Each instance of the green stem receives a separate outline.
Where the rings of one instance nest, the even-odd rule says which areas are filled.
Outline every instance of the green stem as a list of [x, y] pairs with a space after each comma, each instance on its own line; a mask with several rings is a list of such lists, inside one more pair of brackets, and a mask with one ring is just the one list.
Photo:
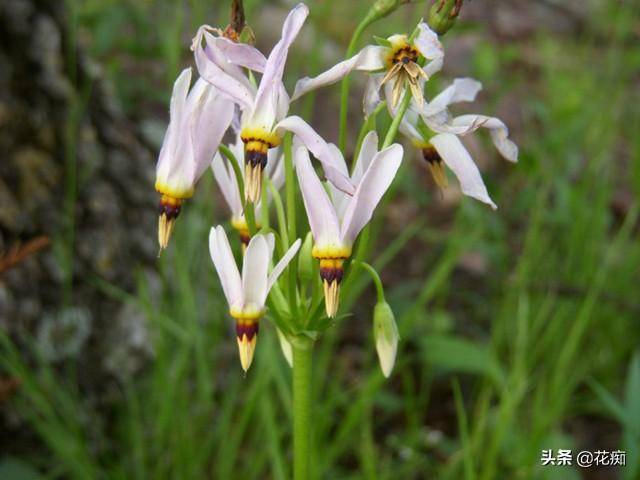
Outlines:
[[357, 261], [357, 265], [363, 267], [370, 275], [373, 280], [376, 287], [378, 302], [384, 302], [385, 298], [383, 285], [379, 275], [375, 269], [369, 264], [365, 262], [361, 261]]
[[313, 343], [311, 339], [298, 337], [292, 342], [293, 354], [293, 380], [292, 384], [293, 390], [293, 437], [294, 459], [294, 480], [310, 480], [310, 450], [311, 432], [312, 372]]
[[386, 135], [382, 148], [383, 149], [389, 146], [393, 143], [401, 122], [409, 106], [411, 99], [411, 94], [408, 88], [407, 88], [404, 96], [399, 108], [394, 117], [392, 123], [389, 128]]
[[[350, 80], [349, 74], [343, 78], [341, 85], [340, 115], [339, 120], [339, 142], [338, 140], [339, 149], [344, 152], [346, 144], [346, 127], [348, 108], [348, 104]], [[354, 53], [358, 42], [362, 34], [367, 27], [380, 17], [378, 17], [370, 10], [363, 20], [359, 23], [354, 32], [347, 49], [346, 59], [350, 58]]]

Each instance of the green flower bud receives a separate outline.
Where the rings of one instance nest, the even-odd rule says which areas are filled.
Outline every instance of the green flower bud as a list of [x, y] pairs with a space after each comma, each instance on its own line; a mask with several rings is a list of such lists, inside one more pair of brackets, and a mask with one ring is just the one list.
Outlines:
[[436, 0], [429, 11], [428, 24], [434, 31], [440, 35], [443, 35], [452, 28], [462, 8], [463, 0]]
[[381, 369], [385, 377], [389, 377], [394, 366], [395, 362], [399, 337], [398, 330], [392, 309], [386, 301], [379, 301], [375, 307], [373, 325], [375, 343]]
[[384, 17], [388, 15], [394, 11], [402, 5], [410, 2], [412, 0], [377, 0], [374, 4], [369, 12], [369, 16], [373, 17], [374, 19], [378, 19]]
[[308, 281], [314, 278], [314, 263], [312, 255], [313, 241], [311, 232], [309, 232], [306, 237], [299, 251], [298, 268], [298, 272], [301, 280]]

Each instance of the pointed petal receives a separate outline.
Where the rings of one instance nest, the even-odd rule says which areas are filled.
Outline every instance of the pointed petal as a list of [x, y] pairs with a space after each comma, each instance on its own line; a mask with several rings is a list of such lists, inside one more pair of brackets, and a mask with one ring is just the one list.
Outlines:
[[335, 83], [354, 70], [365, 71], [375, 71], [385, 67], [385, 56], [388, 48], [380, 46], [368, 45], [352, 57], [335, 65], [328, 70], [313, 78], [307, 77], [299, 80], [296, 84], [292, 100], [296, 99], [312, 90]]
[[419, 32], [414, 42], [423, 57], [429, 60], [444, 57], [444, 52], [443, 47], [436, 33], [430, 29], [426, 23], [420, 22], [418, 25]]
[[269, 249], [267, 241], [263, 235], [254, 235], [251, 239], [245, 253], [243, 264], [242, 277], [242, 286], [244, 297], [244, 308], [251, 306], [260, 309], [264, 306], [264, 301], [267, 291], [267, 275], [269, 263]]
[[366, 117], [372, 114], [375, 109], [380, 103], [382, 101], [380, 95], [381, 82], [383, 78], [383, 74], [372, 74], [368, 76], [363, 101], [363, 111]]
[[446, 109], [449, 104], [456, 103], [473, 101], [482, 87], [481, 83], [471, 78], [458, 78], [448, 87], [435, 97], [432, 100], [429, 104], [425, 106], [422, 112], [423, 116], [431, 116], [439, 113]]
[[355, 186], [359, 184], [365, 172], [369, 167], [373, 158], [377, 154], [379, 141], [376, 130], [371, 130], [365, 137], [363, 141], [353, 169], [353, 173], [351, 179]]
[[480, 173], [476, 165], [468, 152], [458, 137], [452, 134], [445, 133], [436, 135], [429, 140], [436, 149], [445, 163], [454, 173], [458, 179], [463, 193], [491, 206], [495, 210], [497, 207], [490, 197], [485, 186]]
[[243, 210], [238, 185], [233, 171], [230, 171], [227, 162], [220, 153], [216, 153], [213, 161], [211, 165], [214, 175], [214, 177], [220, 189], [233, 217], [238, 217], [242, 215]]
[[244, 108], [250, 108], [253, 104], [254, 94], [250, 87], [237, 77], [230, 74], [222, 68], [213, 58], [217, 55], [222, 55], [217, 50], [215, 46], [215, 38], [208, 32], [199, 30], [198, 35], [204, 36], [206, 42], [209, 55], [202, 44], [201, 37], [199, 41], [194, 40], [194, 44], [195, 48], [194, 53], [196, 63], [199, 74], [207, 81]]
[[[174, 83], [170, 104], [170, 120], [158, 158], [156, 169], [158, 183], [174, 183], [176, 179], [171, 177], [179, 176], [183, 179], [184, 189], [188, 190], [192, 186], [193, 168], [191, 164], [192, 151], [185, 152], [185, 148], [191, 149], [191, 144], [185, 146], [185, 140], [190, 143], [189, 135], [184, 135], [185, 127], [188, 123], [188, 110], [186, 104], [191, 78], [191, 68], [183, 70]], [[189, 170], [180, 175], [179, 171], [185, 167]]]
[[290, 46], [297, 36], [308, 14], [308, 8], [301, 3], [293, 8], [285, 20], [280, 41], [275, 45], [270, 54], [256, 95], [252, 121], [270, 128], [277, 119], [278, 99], [281, 87], [284, 68]]
[[480, 115], [463, 115], [453, 119], [452, 124], [455, 127], [468, 127], [469, 130], [464, 133], [468, 133], [473, 131], [480, 127], [489, 129], [492, 140], [495, 146], [504, 158], [512, 162], [517, 162], [518, 158], [518, 148], [516, 144], [508, 138], [509, 131], [505, 124], [497, 118]]
[[316, 243], [320, 242], [327, 239], [332, 240], [339, 240], [339, 225], [334, 208], [326, 192], [312, 167], [308, 152], [305, 147], [298, 147], [294, 153], [297, 174], [309, 223]]
[[267, 293], [268, 293], [280, 275], [293, 258], [298, 251], [301, 244], [301, 240], [297, 239], [287, 251], [280, 260], [275, 266], [271, 272], [268, 277], [267, 289]]
[[333, 153], [326, 142], [301, 118], [297, 116], [290, 116], [279, 122], [276, 128], [290, 131], [295, 134], [300, 141], [307, 147], [322, 164], [326, 178], [334, 184], [339, 189], [350, 195], [354, 193], [355, 188], [347, 176], [342, 173], [342, 169], [339, 160], [335, 158]]
[[427, 79], [431, 77], [436, 73], [442, 70], [444, 60], [443, 56], [430, 61], [423, 67], [423, 71], [427, 78]]
[[361, 229], [369, 222], [377, 205], [393, 180], [402, 161], [403, 149], [400, 144], [393, 144], [375, 155], [368, 169], [365, 173], [346, 211], [342, 225], [341, 239], [344, 244], [352, 245]]
[[230, 306], [238, 306], [242, 304], [242, 289], [240, 275], [225, 232], [221, 226], [210, 229], [209, 242], [210, 254], [219, 277], [226, 298]]
[[253, 46], [243, 43], [234, 42], [224, 37], [214, 37], [213, 42], [220, 52], [224, 54], [228, 62], [260, 73], [264, 72], [267, 60], [261, 52]]
[[195, 166], [194, 181], [198, 180], [210, 164], [214, 155], [218, 148], [223, 136], [231, 124], [234, 111], [234, 104], [228, 99], [217, 92], [215, 88], [201, 78], [196, 82], [206, 85], [203, 95], [198, 99], [193, 100], [199, 103], [193, 113], [196, 116], [191, 134], [194, 147], [194, 154]]

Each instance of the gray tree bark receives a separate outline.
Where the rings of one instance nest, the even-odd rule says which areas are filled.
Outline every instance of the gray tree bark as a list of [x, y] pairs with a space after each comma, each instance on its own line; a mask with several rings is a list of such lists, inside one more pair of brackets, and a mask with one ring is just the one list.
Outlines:
[[128, 356], [122, 348], [147, 349], [143, 336], [130, 329], [143, 328], [139, 315], [108, 296], [97, 285], [103, 279], [127, 291], [133, 291], [135, 271], [151, 264], [156, 258], [156, 197], [153, 186], [155, 154], [118, 107], [99, 72], [76, 43], [72, 26], [62, 1], [38, 0], [3, 0], [0, 5], [0, 326], [20, 343], [28, 334], [35, 337], [45, 357], [53, 362], [70, 357], [82, 357], [80, 374], [87, 381], [97, 381], [106, 370], [123, 371], [129, 367], [113, 364]]

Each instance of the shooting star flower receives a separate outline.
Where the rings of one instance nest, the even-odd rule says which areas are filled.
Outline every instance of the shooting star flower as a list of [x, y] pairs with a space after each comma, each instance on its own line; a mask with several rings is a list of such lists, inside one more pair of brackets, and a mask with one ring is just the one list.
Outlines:
[[191, 69], [187, 67], [179, 76], [174, 85], [170, 105], [170, 122], [159, 155], [157, 164], [155, 188], [160, 194], [158, 241], [161, 250], [166, 248], [184, 200], [193, 195], [195, 185], [210, 163], [219, 144], [232, 119], [233, 103], [204, 80], [198, 79], [189, 92]]
[[259, 321], [264, 315], [266, 311], [265, 303], [268, 294], [280, 275], [297, 252], [300, 246], [300, 239], [296, 240], [275, 266], [270, 273], [268, 272], [274, 249], [274, 234], [259, 234], [252, 237], [247, 247], [244, 257], [241, 275], [237, 267], [226, 233], [220, 225], [210, 230], [209, 243], [210, 253], [221, 282], [224, 293], [229, 305], [229, 313], [235, 319], [237, 340], [242, 368], [246, 373], [252, 362], [259, 329]]
[[498, 208], [489, 195], [478, 169], [469, 153], [458, 137], [471, 133], [482, 127], [488, 129], [494, 145], [503, 157], [512, 162], [518, 162], [518, 146], [508, 138], [508, 129], [502, 121], [496, 118], [483, 115], [471, 114], [453, 117], [447, 107], [453, 103], [473, 101], [481, 88], [481, 83], [469, 78], [456, 79], [455, 81], [421, 109], [412, 105], [403, 118], [400, 127], [401, 132], [411, 139], [415, 146], [421, 150], [437, 185], [441, 188], [447, 187], [447, 179], [443, 164], [447, 165], [454, 173], [458, 179], [463, 193], [489, 205], [494, 209]]
[[[250, 238], [248, 225], [244, 213], [243, 200], [240, 195], [240, 189], [233, 168], [230, 164], [231, 160], [226, 158], [218, 152], [215, 156], [211, 166], [216, 180], [231, 213], [231, 224], [239, 234], [244, 250], [248, 245]], [[284, 167], [279, 147], [268, 151], [268, 159], [264, 173], [266, 177], [270, 178], [275, 188], [280, 189], [284, 184]], [[237, 161], [243, 161], [244, 157], [243, 143], [239, 135], [235, 143], [228, 146]], [[262, 203], [260, 201], [256, 206], [255, 212], [256, 220], [256, 226], [260, 229], [260, 223]]]
[[[284, 131], [292, 131], [312, 151], [322, 164], [327, 178], [339, 188], [350, 194], [354, 191], [353, 185], [340, 173], [332, 158], [325, 142], [299, 117], [287, 117], [290, 101], [282, 80], [284, 69], [289, 49], [299, 32], [308, 14], [308, 9], [302, 2], [292, 9], [284, 22], [281, 39], [274, 47], [266, 60], [252, 47], [243, 44], [243, 51], [234, 50], [231, 45], [237, 45], [225, 38], [213, 36], [211, 27], [201, 26], [191, 46], [195, 53], [196, 63], [201, 76], [235, 101], [242, 109], [241, 134], [245, 151], [245, 198], [254, 203], [260, 199], [263, 172], [268, 162], [268, 151], [280, 144]], [[257, 89], [244, 78], [239, 65], [263, 74]]]
[[[317, 88], [335, 83], [354, 70], [371, 72], [365, 95], [365, 110], [368, 110], [367, 103], [369, 98], [379, 98], [378, 92], [383, 85], [392, 85], [392, 89], [385, 89], [388, 104], [395, 108], [405, 87], [408, 86], [416, 103], [421, 106], [424, 100], [422, 90], [423, 82], [442, 68], [444, 53], [437, 35], [422, 21], [418, 26], [418, 34], [412, 42], [407, 35], [397, 34], [380, 40], [381, 45], [368, 45], [355, 55], [313, 78], [303, 78], [297, 82], [292, 100], [296, 99], [308, 92]], [[421, 57], [430, 61], [423, 67], [419, 66]]]
[[[301, 146], [296, 148], [295, 155], [296, 169], [306, 211], [314, 240], [312, 256], [320, 261], [320, 275], [323, 283], [327, 316], [335, 317], [339, 304], [339, 289], [343, 274], [344, 261], [351, 256], [353, 245], [359, 233], [370, 220], [377, 205], [393, 180], [402, 160], [403, 150], [399, 144], [392, 145], [378, 152], [378, 139], [375, 132], [370, 132], [364, 140], [350, 180], [357, 186], [353, 197], [349, 196], [330, 185], [330, 196], [325, 190], [311, 164], [307, 149]], [[342, 166], [343, 174], [348, 175], [347, 167], [339, 150], [335, 146], [329, 145], [334, 156]]]

